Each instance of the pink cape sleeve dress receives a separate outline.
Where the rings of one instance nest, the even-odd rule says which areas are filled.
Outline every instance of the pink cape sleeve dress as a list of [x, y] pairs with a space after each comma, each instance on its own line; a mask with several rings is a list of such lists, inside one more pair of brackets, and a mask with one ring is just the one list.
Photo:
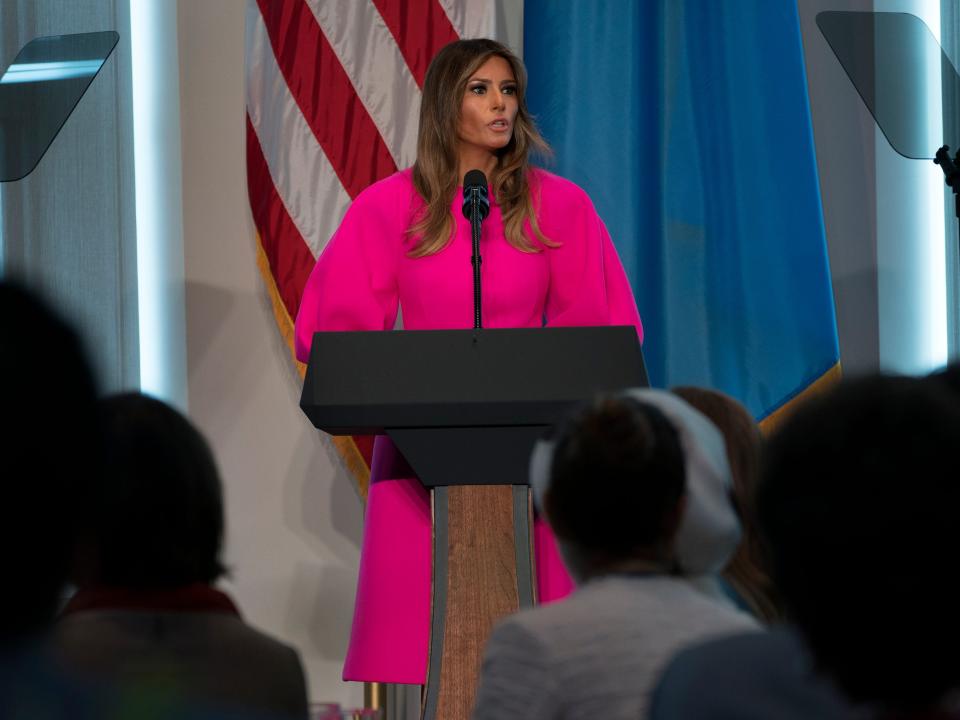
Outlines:
[[[354, 199], [340, 226], [320, 256], [306, 286], [296, 323], [296, 354], [305, 362], [314, 331], [391, 330], [401, 307], [404, 329], [465, 329], [473, 326], [473, 306], [470, 225], [461, 212], [462, 189], [454, 200], [455, 237], [440, 253], [415, 259], [406, 255], [412, 245], [405, 232], [422, 204], [408, 168], [370, 186]], [[517, 250], [505, 240], [500, 210], [492, 198], [481, 241], [484, 328], [559, 326], [634, 325], [642, 341], [642, 326], [630, 286], [606, 228], [585, 192], [573, 183], [541, 170], [532, 170], [530, 181], [542, 233], [561, 246], [530, 254]], [[345, 680], [424, 684], [428, 659], [431, 574], [431, 522], [429, 496], [389, 440], [381, 435], [375, 442], [351, 637], [343, 674]], [[538, 597], [542, 603], [563, 598], [574, 586], [562, 563], [548, 526], [537, 518], [534, 531]], [[443, 358], [425, 358], [425, 362], [443, 362]]]

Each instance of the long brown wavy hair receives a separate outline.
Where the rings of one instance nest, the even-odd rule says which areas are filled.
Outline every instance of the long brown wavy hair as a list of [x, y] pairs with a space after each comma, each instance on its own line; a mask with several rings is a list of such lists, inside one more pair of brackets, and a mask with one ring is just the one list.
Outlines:
[[[422, 257], [439, 252], [450, 242], [455, 227], [451, 207], [458, 185], [458, 126], [463, 98], [469, 78], [492, 56], [502, 57], [510, 64], [517, 86], [518, 109], [511, 140], [498, 154], [497, 166], [491, 179], [495, 198], [500, 207], [506, 238], [511, 245], [524, 252], [540, 252], [541, 246], [554, 247], [558, 245], [544, 236], [538, 225], [528, 176], [531, 152], [547, 157], [551, 150], [539, 132], [525, 104], [526, 74], [523, 64], [506, 46], [489, 39], [456, 40], [442, 48], [429, 65], [423, 86], [418, 134], [417, 157], [413, 170], [413, 183], [426, 204], [407, 232], [415, 242], [409, 253], [410, 257]], [[528, 220], [534, 236], [529, 238], [523, 228]]]
[[762, 445], [762, 439], [758, 425], [745, 407], [733, 398], [721, 392], [701, 387], [685, 386], [672, 388], [671, 392], [680, 397], [713, 422], [724, 437], [733, 482], [732, 499], [738, 511], [743, 529], [743, 537], [739, 546], [721, 574], [758, 619], [767, 624], [784, 619], [783, 604], [771, 578], [764, 547], [756, 526], [755, 509], [755, 495]]

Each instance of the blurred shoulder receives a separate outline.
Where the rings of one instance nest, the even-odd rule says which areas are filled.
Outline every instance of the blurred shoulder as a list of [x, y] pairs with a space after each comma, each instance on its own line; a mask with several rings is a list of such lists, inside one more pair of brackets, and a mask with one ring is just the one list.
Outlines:
[[595, 624], [599, 614], [602, 617], [606, 591], [602, 582], [593, 582], [576, 589], [573, 593], [564, 599], [521, 610], [502, 621], [499, 626], [505, 635], [528, 641], [535, 639], [545, 645], [565, 644], [570, 638], [579, 633], [581, 626], [586, 626], [591, 634], [595, 634], [598, 629]]
[[218, 621], [218, 628], [225, 636], [234, 638], [238, 644], [245, 644], [251, 648], [283, 658], [290, 659], [298, 659], [299, 655], [296, 649], [292, 646], [250, 624], [238, 617], [223, 615], [225, 616], [216, 616]]
[[786, 658], [797, 659], [804, 657], [804, 648], [795, 636], [779, 629], [768, 631], [758, 629], [741, 631], [713, 638], [686, 648], [678, 653], [674, 659], [673, 666], [686, 671], [703, 671], [717, 674], [742, 672], [745, 666], [770, 669], [772, 664], [776, 664]]
[[684, 648], [673, 658], [662, 675], [652, 699], [650, 718], [686, 718], [737, 717], [746, 719], [776, 717], [785, 720], [802, 720], [813, 717], [823, 720], [838, 720], [850, 718], [852, 709], [829, 682], [819, 677], [804, 643], [794, 631], [785, 627], [777, 627], [767, 631], [742, 632], [716, 638]]
[[545, 660], [549, 654], [548, 648], [554, 649], [562, 635], [562, 630], [570, 625], [570, 608], [567, 602], [563, 601], [521, 610], [501, 620], [494, 628], [488, 647], [491, 651], [509, 654], [532, 655]]

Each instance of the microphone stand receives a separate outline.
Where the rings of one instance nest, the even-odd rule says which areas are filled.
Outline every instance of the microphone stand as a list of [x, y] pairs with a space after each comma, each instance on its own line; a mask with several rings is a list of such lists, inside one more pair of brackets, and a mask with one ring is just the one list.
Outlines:
[[[952, 159], [949, 153], [949, 146], [945, 145], [936, 152], [933, 162], [941, 167], [945, 177], [945, 182], [952, 190], [955, 200], [955, 212], [956, 216], [960, 222], [960, 186], [960, 170], [957, 166], [960, 162], [960, 150]], [[960, 242], [960, 236], [958, 236], [958, 242]], [[960, 227], [957, 232], [960, 233]]]
[[960, 168], [957, 167], [960, 162], [960, 150], [951, 158], [948, 145], [943, 145], [936, 153], [933, 162], [941, 167], [944, 174], [946, 184], [951, 188], [955, 201], [955, 215], [958, 220], [958, 247], [960, 247]]
[[474, 329], [482, 329], [481, 297], [481, 267], [482, 259], [480, 253], [481, 223], [482, 219], [480, 205], [479, 190], [474, 188], [471, 192], [470, 204], [470, 218], [472, 238], [472, 252], [471, 263], [473, 267], [474, 307]]

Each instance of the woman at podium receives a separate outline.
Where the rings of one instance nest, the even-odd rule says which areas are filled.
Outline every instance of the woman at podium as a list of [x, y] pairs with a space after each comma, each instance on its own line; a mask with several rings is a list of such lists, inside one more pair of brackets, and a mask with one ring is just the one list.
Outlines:
[[[607, 230], [586, 193], [571, 182], [531, 165], [531, 153], [549, 151], [524, 103], [526, 75], [521, 61], [502, 44], [484, 39], [458, 41], [444, 47], [430, 64], [423, 87], [416, 164], [372, 185], [357, 196], [317, 262], [307, 284], [296, 322], [296, 356], [306, 362], [314, 331], [393, 330], [400, 310], [404, 329], [467, 329], [473, 327], [473, 283], [471, 227], [463, 215], [462, 177], [470, 170], [481, 170], [489, 181], [490, 211], [482, 230], [483, 326], [489, 328], [522, 328], [548, 326], [634, 325], [642, 341], [642, 326], [630, 286]], [[356, 604], [350, 644], [343, 675], [345, 680], [424, 684], [428, 659], [431, 575], [431, 521], [429, 496], [386, 436], [376, 438], [366, 513]], [[563, 597], [573, 588], [547, 525], [536, 519], [534, 531], [538, 598], [543, 603]], [[424, 358], [425, 363], [444, 363], [440, 358]]]

